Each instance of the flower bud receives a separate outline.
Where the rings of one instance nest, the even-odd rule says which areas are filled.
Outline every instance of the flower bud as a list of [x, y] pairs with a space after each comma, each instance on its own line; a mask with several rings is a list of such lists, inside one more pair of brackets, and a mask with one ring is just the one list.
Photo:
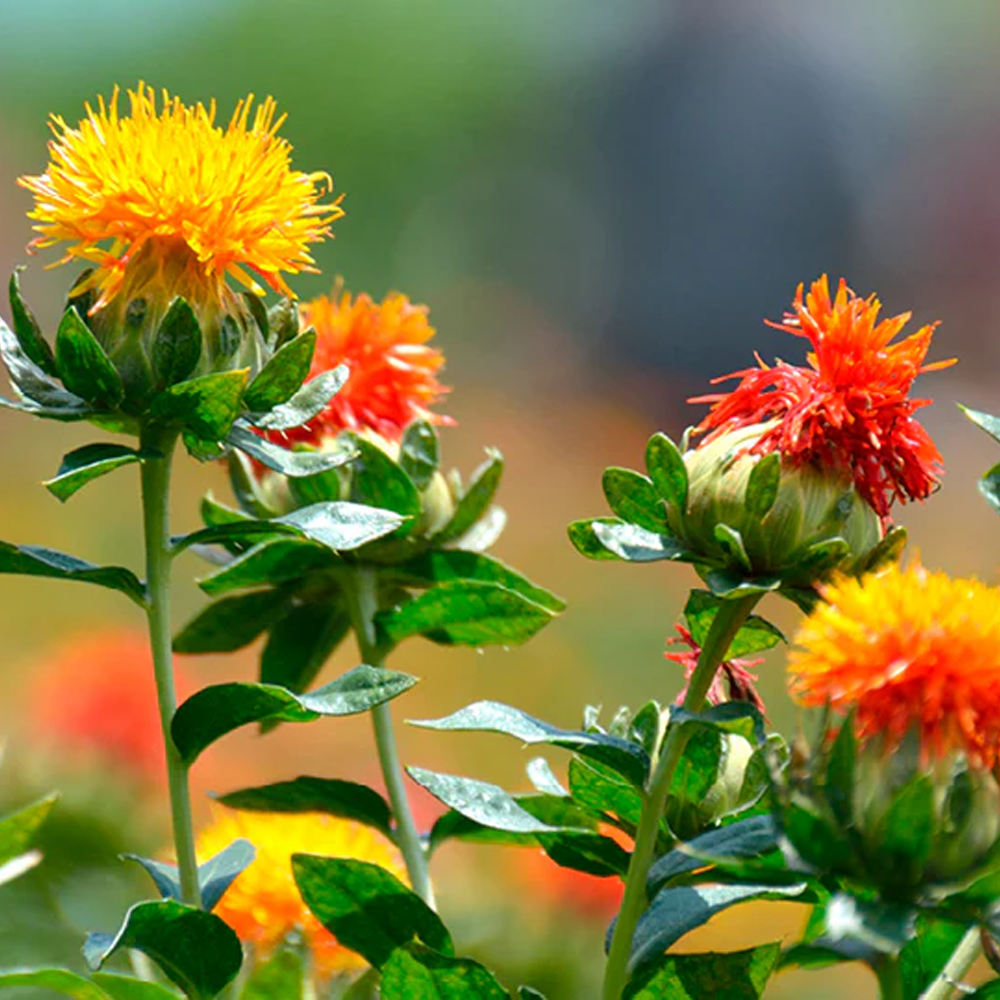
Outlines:
[[[805, 586], [813, 583], [817, 575], [836, 568], [849, 570], [881, 540], [882, 531], [878, 514], [857, 493], [848, 476], [820, 470], [808, 464], [797, 467], [781, 465], [773, 500], [768, 504], [748, 492], [752, 476], [759, 463], [771, 459], [748, 453], [769, 425], [759, 424], [732, 431], [683, 454], [689, 482], [685, 510], [669, 504], [667, 516], [670, 532], [693, 551], [705, 557], [706, 562], [724, 565], [742, 575], [781, 575], [785, 583]], [[842, 538], [844, 549], [832, 545], [819, 551], [815, 547]]]
[[[123, 378], [127, 401], [143, 405], [153, 393], [178, 381], [220, 371], [249, 368], [252, 377], [262, 365], [264, 347], [262, 334], [251, 310], [242, 297], [216, 282], [205, 280], [199, 271], [197, 261], [188, 249], [154, 241], [139, 250], [127, 269], [120, 293], [87, 318], [91, 329]], [[193, 310], [184, 316], [182, 329], [177, 320], [178, 299], [184, 300]], [[186, 357], [182, 370], [176, 367], [177, 356]], [[178, 346], [177, 337], [186, 338], [183, 347]]]
[[753, 754], [753, 748], [748, 740], [737, 734], [722, 733], [711, 729], [703, 729], [695, 733], [689, 741], [685, 753], [700, 752], [697, 744], [703, 740], [706, 746], [719, 740], [719, 753], [715, 780], [705, 795], [697, 802], [671, 792], [665, 805], [665, 817], [673, 833], [682, 840], [690, 840], [711, 827], [739, 806], [748, 764]]

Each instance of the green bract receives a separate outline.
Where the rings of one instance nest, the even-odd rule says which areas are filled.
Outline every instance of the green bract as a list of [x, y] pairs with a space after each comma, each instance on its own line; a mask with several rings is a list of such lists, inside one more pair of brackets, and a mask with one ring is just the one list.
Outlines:
[[760, 456], [747, 454], [766, 426], [757, 424], [722, 436], [710, 443], [682, 453], [663, 433], [652, 436], [646, 449], [647, 476], [628, 469], [608, 468], [604, 475], [604, 492], [615, 517], [577, 521], [569, 527], [570, 538], [579, 551], [590, 558], [647, 562], [665, 560], [692, 562], [713, 593], [726, 598], [777, 590], [804, 606], [814, 600], [814, 584], [834, 571], [863, 572], [896, 555], [906, 539], [901, 527], [884, 534], [877, 513], [859, 496], [848, 478], [806, 466], [786, 469], [777, 453]]
[[[314, 473], [347, 459], [343, 456], [326, 456], [307, 463], [281, 456], [284, 450], [260, 440], [251, 430], [255, 427], [291, 428], [309, 420], [327, 404], [346, 379], [346, 369], [320, 376], [305, 386], [315, 344], [315, 333], [281, 321], [293, 307], [280, 302], [272, 311], [274, 324], [256, 296], [227, 293], [227, 306], [197, 307], [172, 289], [168, 275], [136, 277], [110, 304], [90, 315], [91, 293], [70, 297], [51, 346], [21, 294], [16, 271], [8, 286], [13, 329], [0, 320], [0, 351], [17, 398], [0, 404], [38, 416], [64, 421], [87, 420], [103, 428], [154, 441], [181, 433], [190, 452], [200, 459], [217, 458], [233, 447], [267, 452], [266, 463], [290, 475]], [[52, 490], [64, 500], [80, 485], [118, 466], [102, 454], [87, 466], [71, 465], [72, 482]], [[108, 445], [87, 446], [107, 450]]]

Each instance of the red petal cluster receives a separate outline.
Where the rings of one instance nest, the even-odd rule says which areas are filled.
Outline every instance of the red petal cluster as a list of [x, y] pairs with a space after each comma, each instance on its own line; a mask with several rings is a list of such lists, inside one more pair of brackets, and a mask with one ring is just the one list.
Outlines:
[[[758, 677], [749, 671], [765, 661], [759, 658], [754, 660], [738, 659], [725, 660], [721, 663], [706, 697], [710, 704], [715, 705], [728, 701], [750, 702], [764, 715], [766, 710], [763, 701], [755, 687]], [[666, 639], [668, 645], [684, 645], [689, 648], [680, 652], [666, 652], [665, 658], [683, 665], [685, 670], [685, 680], [689, 683], [694, 672], [702, 649], [687, 628], [677, 623], [678, 636]], [[687, 684], [676, 700], [676, 705], [682, 705], [687, 692]], [[728, 699], [723, 687], [724, 681], [728, 690]]]
[[439, 425], [452, 425], [452, 418], [431, 412], [429, 408], [449, 391], [437, 381], [437, 373], [444, 363], [444, 354], [427, 344], [436, 331], [429, 323], [427, 307], [412, 304], [406, 296], [392, 292], [379, 304], [363, 293], [354, 298], [348, 293], [315, 299], [299, 308], [302, 328], [314, 327], [318, 337], [309, 377], [346, 362], [349, 369], [348, 381], [323, 412], [306, 426], [283, 433], [283, 437], [317, 446], [322, 438], [346, 430], [370, 430], [397, 442], [407, 425], [418, 417]]
[[911, 318], [910, 312], [878, 321], [881, 304], [876, 296], [860, 299], [841, 279], [835, 299], [831, 300], [827, 275], [820, 277], [806, 294], [800, 284], [791, 310], [781, 322], [768, 325], [808, 340], [813, 347], [807, 358], [809, 367], [796, 367], [779, 360], [770, 367], [757, 356], [758, 366], [714, 380], [713, 384], [737, 377], [741, 380], [733, 391], [692, 398], [690, 403], [712, 403], [712, 409], [695, 431], [710, 432], [705, 441], [744, 426], [775, 421], [751, 450], [758, 455], [778, 451], [787, 461], [849, 472], [860, 495], [885, 519], [893, 502], [927, 498], [937, 484], [942, 469], [941, 456], [925, 429], [913, 417], [914, 412], [931, 401], [907, 398], [918, 374], [950, 366], [955, 359], [923, 365], [937, 323], [925, 326], [896, 344], [890, 343]]

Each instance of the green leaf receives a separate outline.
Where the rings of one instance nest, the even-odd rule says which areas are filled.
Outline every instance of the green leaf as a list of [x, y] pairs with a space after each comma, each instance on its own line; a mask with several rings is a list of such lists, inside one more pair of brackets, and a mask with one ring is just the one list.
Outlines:
[[223, 441], [236, 430], [232, 425], [241, 411], [241, 398], [250, 369], [239, 369], [206, 375], [175, 384], [155, 395], [150, 412], [159, 420], [178, 424], [191, 430], [197, 437], [210, 441]]
[[172, 900], [137, 903], [129, 910], [121, 927], [116, 934], [90, 934], [84, 946], [84, 956], [90, 969], [96, 972], [120, 947], [140, 950], [158, 964], [165, 974], [193, 1000], [207, 1000], [221, 992], [236, 975], [242, 963], [242, 948], [236, 934], [219, 917]]
[[807, 883], [802, 882], [787, 886], [777, 886], [748, 884], [728, 886], [680, 887], [661, 891], [638, 923], [633, 940], [630, 963], [633, 973], [641, 975], [646, 967], [660, 958], [665, 951], [691, 930], [703, 925], [716, 914], [739, 903], [760, 899], [780, 900], [801, 897], [808, 889]]
[[594, 832], [580, 832], [572, 831], [538, 835], [538, 839], [549, 858], [559, 866], [599, 877], [610, 877], [615, 876], [625, 879], [631, 856], [613, 839]]
[[523, 809], [512, 796], [498, 786], [478, 780], [439, 773], [416, 767], [406, 767], [407, 772], [414, 781], [445, 805], [482, 826], [518, 833], [557, 833], [561, 830], [541, 821]]
[[814, 943], [857, 958], [862, 957], [870, 963], [884, 955], [898, 955], [902, 949], [914, 936], [917, 911], [908, 905], [900, 905], [876, 899], [863, 900], [843, 892], [837, 892], [825, 903], [820, 911], [819, 935]]
[[247, 547], [276, 535], [297, 536], [301, 537], [303, 533], [295, 527], [272, 520], [261, 520], [246, 518], [225, 523], [213, 525], [182, 536], [171, 537], [171, 554], [175, 556], [191, 547], [218, 544], [223, 545], [229, 551], [246, 551]]
[[591, 529], [596, 540], [607, 550], [619, 558], [631, 562], [646, 562], [664, 560], [684, 560], [689, 558], [689, 551], [675, 539], [665, 534], [657, 534], [633, 524], [596, 520], [591, 522]]
[[61, 552], [38, 546], [19, 546], [0, 541], [0, 573], [36, 576], [90, 583], [124, 593], [141, 607], [146, 607], [145, 587], [132, 572], [122, 567], [113, 566], [101, 567]]
[[[787, 640], [779, 628], [757, 615], [750, 615], [731, 643], [725, 657], [728, 660], [771, 648]], [[691, 593], [684, 610], [684, 616], [693, 639], [699, 646], [704, 646], [712, 622], [724, 601], [709, 591], [694, 589]]]
[[161, 321], [152, 345], [151, 356], [153, 373], [156, 384], [160, 389], [186, 381], [195, 370], [201, 357], [202, 345], [202, 334], [196, 314], [190, 304], [182, 297], [178, 296], [172, 300]]
[[487, 511], [495, 497], [503, 474], [504, 462], [502, 455], [494, 449], [487, 449], [488, 459], [473, 472], [468, 486], [457, 502], [454, 512], [450, 520], [433, 538], [436, 543], [441, 544], [458, 539], [471, 529]]
[[182, 628], [173, 641], [174, 652], [185, 654], [232, 652], [249, 644], [286, 614], [291, 598], [274, 589], [227, 597], [207, 606]]
[[99, 986], [84, 977], [65, 969], [57, 968], [23, 969], [0, 970], [0, 991], [8, 989], [29, 989], [34, 987], [80, 1000], [108, 1000], [109, 995]]
[[402, 437], [399, 461], [400, 466], [419, 491], [426, 489], [439, 465], [439, 441], [433, 426], [427, 420], [414, 420], [406, 428]]
[[702, 834], [687, 842], [679, 845], [654, 863], [650, 870], [647, 883], [647, 891], [650, 898], [671, 881], [724, 859], [749, 859], [761, 856], [775, 849], [780, 842], [780, 832], [773, 818], [768, 815], [757, 815]]
[[831, 748], [823, 777], [823, 790], [833, 814], [845, 829], [854, 826], [853, 807], [853, 799], [855, 788], [855, 769], [856, 747], [854, 716], [853, 710], [844, 720]]
[[742, 951], [727, 953], [706, 953], [663, 956], [658, 962], [628, 984], [622, 1000], [702, 1000], [709, 997], [723, 997], [727, 1000], [757, 1000], [763, 993], [769, 979], [776, 969], [781, 950], [780, 943], [772, 943]]
[[646, 454], [647, 471], [661, 498], [682, 512], [686, 509], [688, 488], [688, 478], [687, 471], [682, 455], [672, 441], [665, 435], [658, 432], [651, 437], [647, 445]]
[[275, 407], [289, 402], [301, 387], [309, 372], [316, 343], [316, 332], [309, 329], [280, 347], [268, 361], [246, 389], [243, 396], [244, 405], [251, 411], [259, 413], [269, 411]]
[[252, 972], [239, 995], [239, 1000], [303, 1000], [303, 985], [307, 980], [301, 950], [285, 947], [279, 949], [265, 961], [255, 961]]
[[450, 954], [453, 950], [449, 933], [435, 912], [392, 874], [376, 865], [354, 859], [322, 857], [296, 853], [292, 858], [293, 873], [303, 899], [313, 914], [338, 940], [343, 946], [359, 953], [376, 968], [382, 968], [394, 950], [418, 938], [437, 951]]
[[358, 453], [351, 464], [350, 499], [357, 503], [396, 512], [404, 517], [417, 518], [421, 513], [422, 507], [418, 490], [403, 469], [376, 445], [365, 439], [352, 434], [344, 434], [344, 440]]
[[552, 620], [553, 612], [516, 592], [496, 584], [475, 581], [453, 580], [438, 585], [395, 610], [378, 614], [377, 622], [394, 644], [410, 636], [421, 635], [438, 642], [476, 646], [521, 644], [526, 641]]
[[750, 574], [753, 570], [753, 565], [745, 549], [741, 533], [727, 524], [717, 523], [713, 530], [713, 537], [728, 557], [737, 563], [741, 569]]
[[0, 819], [0, 866], [23, 854], [31, 845], [36, 833], [46, 819], [58, 798], [58, 794], [50, 794], [34, 803]]
[[294, 527], [307, 537], [335, 551], [349, 551], [396, 531], [406, 521], [407, 515], [396, 513], [391, 509], [345, 501], [315, 503], [274, 519], [278, 523]]
[[404, 563], [398, 563], [381, 571], [383, 578], [390, 578], [406, 587], [423, 587], [454, 580], [475, 581], [498, 584], [509, 590], [513, 591], [554, 613], [562, 612], [566, 606], [564, 601], [545, 589], [534, 584], [499, 560], [481, 553], [454, 549], [434, 549]]
[[573, 800], [580, 805], [615, 816], [633, 828], [638, 827], [642, 806], [642, 797], [635, 787], [616, 773], [600, 764], [574, 757], [569, 763], [569, 785]]
[[253, 414], [248, 420], [256, 427], [276, 431], [287, 430], [304, 425], [324, 411], [331, 400], [340, 390], [346, 382], [348, 375], [348, 367], [342, 364], [333, 369], [321, 373], [309, 380], [285, 403], [275, 407], [265, 414]]
[[778, 590], [782, 584], [781, 578], [773, 576], [764, 576], [753, 578], [745, 578], [725, 569], [714, 568], [705, 573], [703, 579], [713, 594], [724, 599], [734, 599], [757, 594], [761, 595]]
[[308, 694], [299, 695], [275, 685], [234, 682], [208, 686], [190, 697], [177, 709], [171, 727], [173, 740], [184, 761], [190, 764], [211, 744], [233, 730], [249, 723], [272, 719], [283, 722], [308, 722], [323, 716], [341, 716], [361, 713], [400, 695], [417, 683], [412, 676], [361, 664], [334, 681]]
[[[275, 517], [279, 512], [273, 506], [274, 498], [265, 496], [254, 462], [245, 454], [235, 449], [229, 449], [226, 456], [230, 485], [241, 509], [241, 517], [251, 517], [265, 519]], [[203, 509], [203, 517], [207, 523], [214, 523], [206, 517]]]
[[933, 918], [929, 915], [922, 915], [917, 918], [915, 937], [905, 945], [899, 955], [899, 961], [905, 996], [918, 998], [940, 973], [966, 933], [967, 927], [960, 923]]
[[703, 804], [719, 777], [720, 768], [724, 759], [723, 735], [716, 729], [700, 727], [695, 729], [687, 741], [672, 778], [664, 811], [664, 818], [675, 835], [682, 840], [696, 836], [704, 829]]
[[996, 512], [1000, 512], [1000, 464], [994, 466], [978, 481], [978, 490]]
[[526, 767], [527, 776], [536, 790], [545, 794], [565, 798], [569, 798], [569, 792], [562, 785], [546, 759], [541, 756], [530, 760]]
[[312, 476], [340, 466], [351, 460], [354, 453], [345, 449], [330, 451], [291, 451], [265, 440], [243, 426], [241, 422], [236, 422], [226, 437], [226, 442], [272, 470], [290, 477]]
[[14, 332], [0, 318], [0, 352], [20, 401], [0, 400], [0, 405], [45, 417], [69, 421], [84, 419], [92, 415], [94, 411], [84, 400], [68, 391], [31, 360], [21, 346]]
[[65, 455], [55, 477], [43, 483], [50, 492], [60, 500], [64, 502], [77, 491], [93, 480], [125, 465], [141, 461], [142, 457], [139, 452], [122, 445], [107, 443], [96, 443], [79, 447]]
[[300, 320], [298, 303], [291, 298], [286, 296], [269, 308], [267, 314], [269, 334], [273, 339], [272, 349], [278, 349], [300, 333]]
[[602, 479], [603, 489], [609, 506], [615, 515], [625, 521], [657, 534], [666, 530], [665, 511], [659, 494], [651, 480], [642, 474], [625, 468], [610, 467], [604, 470]]
[[535, 718], [515, 708], [494, 701], [479, 701], [439, 720], [411, 720], [412, 725], [440, 731], [466, 731], [495, 732], [511, 736], [528, 745], [549, 744], [571, 750], [605, 765], [627, 778], [638, 788], [643, 787], [649, 769], [649, 759], [646, 753], [634, 743], [602, 733], [564, 730]]
[[616, 518], [582, 519], [571, 523], [567, 529], [569, 538], [574, 547], [584, 556], [593, 560], [610, 561], [617, 560], [621, 558], [605, 547], [595, 533], [595, 526], [599, 524], [604, 525], [619, 525], [623, 522]]
[[133, 978], [118, 974], [106, 973], [95, 973], [92, 977], [93, 982], [102, 988], [111, 1000], [177, 1000], [179, 994], [175, 991], [157, 983]]
[[769, 513], [776, 500], [780, 483], [781, 469], [781, 458], [779, 453], [773, 452], [759, 459], [752, 468], [748, 479], [744, 499], [744, 508], [750, 514], [758, 518], [763, 518]]
[[517, 996], [518, 1000], [546, 1000], [545, 996], [533, 988], [525, 986], [519, 986]]
[[239, 790], [219, 797], [219, 801], [225, 806], [239, 810], [288, 813], [317, 812], [355, 821], [374, 828], [392, 838], [390, 807], [382, 796], [367, 786], [348, 781], [301, 776], [293, 780]]
[[937, 823], [934, 779], [929, 775], [918, 775], [892, 795], [889, 806], [872, 837], [876, 847], [876, 855], [885, 864], [891, 866], [888, 870], [893, 881], [905, 886], [919, 883], [935, 840]]
[[210, 596], [217, 596], [235, 590], [279, 584], [289, 581], [297, 581], [311, 572], [327, 570], [339, 564], [336, 555], [324, 546], [303, 538], [282, 537], [265, 540], [216, 571], [197, 581], [202, 590]]
[[907, 532], [905, 528], [897, 525], [889, 529], [881, 540], [869, 552], [864, 562], [855, 572], [869, 573], [885, 565], [899, 561], [907, 541]]
[[57, 333], [55, 347], [56, 362], [62, 382], [70, 392], [87, 402], [103, 408], [114, 408], [123, 399], [124, 389], [121, 377], [108, 356], [74, 306], [70, 306], [63, 315]]
[[983, 430], [996, 441], [1000, 444], [1000, 418], [986, 413], [968, 408], [959, 403], [959, 408], [968, 419], [974, 424]]
[[42, 334], [41, 329], [34, 315], [22, 297], [20, 288], [19, 275], [23, 268], [19, 267], [12, 272], [9, 285], [9, 298], [14, 331], [25, 356], [47, 375], [54, 376], [58, 374], [52, 349]]
[[793, 795], [792, 799], [783, 807], [780, 818], [783, 831], [797, 852], [808, 862], [825, 870], [842, 868], [851, 864], [853, 856], [852, 846], [836, 825], [832, 816], [820, 811], [814, 803], [801, 796]]
[[414, 942], [393, 951], [382, 968], [380, 991], [383, 1000], [509, 1000], [509, 993], [484, 966], [470, 959], [451, 958]]
[[260, 667], [260, 682], [279, 685], [297, 693], [302, 692], [310, 685], [334, 651], [350, 630], [350, 617], [343, 605], [332, 599], [326, 601], [301, 604], [292, 608], [273, 626], [261, 656]]
[[[235, 879], [252, 863], [255, 857], [255, 850], [251, 843], [244, 839], [237, 839], [198, 867], [198, 881], [204, 910], [212, 911]], [[166, 899], [182, 900], [178, 866], [132, 854], [123, 854], [122, 859], [136, 862], [149, 874], [161, 896]]]

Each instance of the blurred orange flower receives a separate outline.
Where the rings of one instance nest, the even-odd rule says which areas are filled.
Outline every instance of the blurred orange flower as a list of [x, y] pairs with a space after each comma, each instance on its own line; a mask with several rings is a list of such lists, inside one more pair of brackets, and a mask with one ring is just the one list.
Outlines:
[[96, 269], [76, 291], [95, 286], [100, 292], [91, 312], [106, 306], [121, 289], [128, 266], [187, 272], [190, 286], [201, 286], [208, 297], [218, 299], [224, 294], [226, 273], [260, 295], [264, 290], [243, 268], [248, 267], [276, 292], [290, 294], [281, 272], [316, 271], [307, 246], [328, 236], [330, 224], [344, 213], [337, 204], [318, 204], [331, 179], [324, 173], [307, 174], [289, 169], [291, 144], [276, 135], [285, 117], [276, 118], [276, 103], [269, 97], [252, 114], [253, 94], [239, 102], [226, 129], [215, 124], [216, 105], [188, 107], [164, 91], [159, 112], [154, 89], [140, 82], [135, 91], [128, 91], [132, 114], [119, 117], [117, 87], [107, 105], [102, 97], [75, 129], [55, 114], [51, 120], [50, 164], [41, 176], [24, 176], [18, 182], [34, 194], [35, 247], [46, 248], [63, 241], [70, 243], [62, 263], [78, 258]]
[[407, 883], [405, 868], [396, 849], [387, 839], [370, 828], [354, 822], [320, 814], [288, 814], [219, 810], [212, 825], [199, 835], [196, 848], [201, 863], [242, 837], [256, 848], [256, 858], [234, 881], [213, 911], [230, 925], [244, 943], [251, 944], [263, 959], [292, 934], [300, 934], [311, 951], [316, 971], [322, 977], [364, 970], [368, 965], [360, 955], [340, 945], [334, 936], [317, 921], [301, 899], [291, 868], [291, 854], [302, 853], [357, 859], [377, 864]]
[[[144, 784], [165, 782], [166, 770], [151, 657], [147, 639], [140, 633], [110, 630], [77, 636], [57, 646], [46, 660], [31, 669], [27, 705], [28, 724], [32, 735], [67, 756], [96, 758], [96, 763], [128, 775]], [[179, 677], [178, 686], [182, 692], [189, 686]]]
[[975, 764], [991, 767], [997, 763], [1000, 738], [1000, 592], [972, 579], [957, 579], [916, 566], [905, 569], [895, 566], [862, 579], [844, 578], [819, 588], [824, 600], [802, 623], [789, 662], [792, 694], [804, 705], [856, 711], [856, 728], [861, 739], [883, 736], [889, 751], [913, 728], [920, 734], [923, 751], [937, 755], [960, 750]]
[[696, 431], [709, 432], [706, 441], [737, 428], [774, 421], [750, 450], [757, 455], [776, 451], [795, 464], [807, 463], [850, 473], [860, 495], [884, 518], [888, 515], [892, 502], [926, 498], [937, 484], [942, 458], [926, 431], [913, 417], [914, 412], [931, 401], [908, 399], [908, 394], [918, 374], [950, 366], [955, 359], [923, 365], [937, 323], [925, 326], [896, 344], [890, 343], [910, 319], [910, 312], [878, 322], [881, 304], [875, 295], [862, 300], [841, 281], [833, 301], [825, 274], [806, 293], [800, 284], [790, 313], [772, 327], [807, 339], [814, 349], [807, 355], [808, 367], [796, 367], [779, 360], [772, 368], [758, 358], [758, 366], [713, 381], [741, 380], [733, 391], [695, 397], [689, 402], [713, 404]]
[[330, 297], [322, 296], [301, 306], [301, 326], [315, 328], [318, 338], [310, 375], [315, 375], [346, 362], [350, 373], [346, 385], [308, 426], [283, 433], [289, 439], [317, 445], [323, 437], [345, 430], [370, 430], [398, 442], [407, 424], [418, 417], [439, 425], [452, 425], [453, 419], [429, 410], [448, 390], [437, 381], [437, 374], [445, 362], [443, 353], [427, 344], [436, 331], [429, 323], [427, 306], [414, 305], [401, 293], [389, 293], [380, 304], [364, 293], [355, 297], [337, 290]]

